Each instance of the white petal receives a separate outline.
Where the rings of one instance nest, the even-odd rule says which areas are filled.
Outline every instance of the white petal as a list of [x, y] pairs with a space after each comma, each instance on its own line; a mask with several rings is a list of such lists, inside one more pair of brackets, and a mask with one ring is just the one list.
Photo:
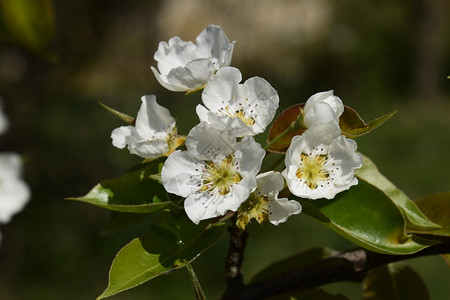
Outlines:
[[327, 123], [319, 123], [307, 129], [302, 135], [311, 149], [321, 145], [330, 145], [333, 140], [340, 136], [341, 132], [339, 125], [336, 122], [332, 121]]
[[22, 163], [19, 155], [12, 153], [2, 153], [0, 156], [0, 223], [5, 223], [9, 222], [12, 216], [22, 210], [25, 205], [28, 201], [30, 196], [30, 191], [28, 186], [20, 177]]
[[161, 177], [162, 183], [167, 192], [175, 194], [183, 197], [187, 197], [200, 189], [199, 184], [201, 183], [200, 179], [202, 162], [198, 160], [186, 151], [181, 151], [177, 150], [170, 155], [165, 162], [161, 171]]
[[273, 199], [270, 204], [269, 213], [269, 220], [272, 224], [277, 225], [286, 221], [288, 217], [294, 214], [299, 214], [302, 209], [300, 203], [294, 200], [289, 200], [285, 198], [279, 199]]
[[332, 108], [327, 103], [323, 102], [319, 102], [311, 106], [309, 110], [305, 110], [304, 117], [304, 122], [305, 126], [309, 128], [316, 124], [321, 123], [326, 123], [330, 121], [339, 122], [339, 120]]
[[270, 171], [257, 175], [256, 179], [257, 183], [257, 189], [260, 193], [264, 195], [268, 195], [271, 193], [275, 192], [277, 193], [281, 191], [284, 187], [284, 181], [285, 183], [283, 176], [278, 172], [273, 171]]
[[186, 86], [182, 85], [173, 85], [168, 82], [167, 77], [168, 76], [162, 75], [153, 67], [151, 67], [151, 69], [153, 72], [158, 82], [165, 88], [171, 91], [178, 92], [186, 91], [190, 89]]
[[219, 216], [221, 215], [217, 210], [217, 202], [223, 201], [220, 199], [216, 199], [213, 202], [211, 198], [207, 193], [201, 193], [193, 194], [186, 198], [184, 205], [185, 211], [189, 218], [196, 224], [203, 220]]
[[230, 43], [230, 42], [223, 31], [220, 26], [214, 25], [208, 25], [205, 30], [200, 33], [196, 40], [197, 51], [198, 51], [201, 57], [210, 57], [212, 61], [216, 64], [216, 70], [223, 66], [227, 66], [231, 63], [231, 58], [234, 46], [234, 43]]
[[202, 93], [202, 100], [206, 107], [216, 113], [220, 110], [219, 109], [227, 105], [232, 104], [229, 102], [238, 97], [240, 97], [239, 87], [239, 83], [242, 79], [242, 76], [240, 72], [237, 68], [229, 67], [225, 67], [217, 71], [216, 75], [212, 77], [205, 87]]
[[136, 130], [135, 127], [131, 126], [121, 126], [121, 127], [114, 129], [111, 134], [112, 142], [113, 145], [118, 148], [122, 149], [127, 145], [133, 142], [137, 142], [137, 140], [141, 139]]
[[135, 154], [143, 158], [153, 159], [160, 157], [166, 154], [169, 150], [169, 148], [166, 140], [147, 140], [149, 141], [144, 141], [132, 143], [129, 144], [128, 148], [131, 154]]
[[197, 59], [189, 62], [186, 66], [174, 68], [171, 70], [167, 76], [167, 82], [173, 87], [179, 87], [180, 89], [184, 86], [186, 91], [193, 90], [200, 88], [205, 85], [214, 74], [215, 69], [212, 63], [209, 59]]
[[[141, 98], [142, 104], [137, 115], [136, 122], [136, 129], [140, 136], [145, 139], [166, 138], [168, 137], [168, 134], [172, 132], [175, 125], [175, 119], [171, 115], [168, 109], [159, 105], [156, 101], [156, 97], [153, 95], [146, 95]], [[159, 134], [159, 136], [155, 135]]]
[[230, 130], [221, 128], [205, 122], [202, 122], [189, 131], [185, 144], [188, 151], [198, 158], [204, 160], [213, 160], [218, 155], [226, 156], [232, 153], [236, 144], [236, 137]]
[[245, 136], [236, 146], [235, 154], [240, 154], [241, 156], [239, 163], [239, 170], [242, 175], [252, 174], [252, 176], [256, 176], [260, 169], [263, 159], [265, 155], [265, 151], [260, 144], [254, 141], [253, 137], [249, 136]]
[[304, 108], [304, 122], [307, 127], [310, 127], [316, 124], [321, 122], [326, 123], [330, 121], [334, 121], [338, 122], [340, 116], [344, 110], [344, 106], [340, 98], [333, 95], [333, 91], [323, 92], [317, 93], [310, 97], [307, 101]]
[[196, 51], [196, 46], [191, 42], [186, 42], [182, 40], [178, 37], [173, 37], [167, 42], [160, 42], [158, 48], [157, 52], [155, 53], [154, 58], [157, 62], [158, 68], [162, 75], [166, 76], [172, 69], [180, 66], [184, 67], [187, 63], [195, 59], [200, 58]]
[[279, 104], [279, 98], [275, 89], [264, 79], [260, 77], [252, 77], [244, 82], [244, 86], [247, 86], [249, 94], [248, 97], [248, 101], [244, 104], [246, 115], [251, 117], [255, 116], [255, 123], [253, 126], [254, 135], [265, 131], [266, 127], [270, 124], [274, 117]]

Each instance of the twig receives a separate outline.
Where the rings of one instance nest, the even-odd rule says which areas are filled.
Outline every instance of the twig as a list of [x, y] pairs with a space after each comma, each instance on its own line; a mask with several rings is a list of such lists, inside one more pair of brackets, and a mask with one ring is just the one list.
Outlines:
[[289, 273], [286, 273], [248, 285], [235, 286], [240, 290], [234, 289], [232, 295], [227, 290], [222, 299], [245, 300], [262, 299], [267, 297], [282, 294], [294, 290], [302, 288], [312, 288], [335, 282], [351, 281], [356, 282], [362, 281], [369, 270], [390, 263], [417, 257], [440, 254], [450, 253], [450, 242], [447, 242], [432, 246], [414, 254], [406, 255], [389, 255], [372, 252], [368, 250], [360, 248], [339, 254], [333, 257], [322, 260]]
[[240, 291], [244, 287], [242, 271], [241, 267], [243, 262], [243, 253], [245, 248], [248, 235], [247, 231], [242, 231], [234, 225], [236, 222], [234, 221], [232, 226], [228, 227], [228, 231], [230, 232], [230, 238], [229, 249], [225, 263], [225, 275], [226, 279], [227, 287], [226, 291], [223, 296], [224, 299], [234, 299], [235, 293]]

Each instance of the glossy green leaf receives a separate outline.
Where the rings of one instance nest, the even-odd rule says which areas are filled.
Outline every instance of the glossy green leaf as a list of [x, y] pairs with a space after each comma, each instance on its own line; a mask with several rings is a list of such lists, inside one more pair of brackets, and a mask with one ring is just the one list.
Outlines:
[[40, 54], [45, 54], [46, 49], [54, 35], [55, 29], [55, 25], [53, 4], [51, 0], [0, 0], [1, 10], [2, 15], [1, 16], [4, 26], [9, 36], [15, 41]]
[[417, 205], [426, 216], [441, 226], [441, 228], [435, 229], [415, 229], [411, 230], [413, 233], [425, 235], [429, 238], [433, 238], [442, 239], [443, 237], [450, 238], [450, 192], [444, 192], [442, 193], [438, 193], [416, 201]]
[[328, 248], [312, 248], [312, 249], [273, 263], [266, 267], [255, 275], [250, 281], [249, 283], [254, 283], [264, 279], [297, 269], [320, 260], [330, 257], [338, 253]]
[[415, 271], [405, 264], [401, 263], [393, 263], [370, 270], [367, 275], [363, 283], [363, 300], [377, 300], [381, 299], [398, 300], [402, 300], [406, 299], [411, 300], [428, 300], [430, 299], [427, 287], [424, 282]]
[[193, 288], [194, 298], [197, 300], [206, 300], [206, 297], [198, 279], [192, 267], [189, 262], [185, 261], [186, 268], [188, 269], [189, 274], [191, 282], [192, 288]]
[[429, 246], [435, 242], [422, 239], [418, 237], [406, 234], [405, 229], [405, 221], [401, 212], [388, 196], [374, 186], [363, 180], [359, 180], [359, 184], [350, 188], [349, 190], [338, 194], [333, 200], [322, 199], [307, 201], [309, 200], [299, 199], [303, 207], [303, 212], [318, 220], [326, 226], [358, 245], [372, 251], [388, 254], [409, 254], [414, 253]]
[[365, 180], [385, 193], [401, 211], [406, 218], [407, 222], [407, 230], [408, 232], [413, 229], [436, 229], [441, 227], [429, 219], [417, 206], [412, 200], [384, 176], [379, 171], [373, 162], [368, 158], [364, 156], [364, 160], [363, 167], [355, 172], [355, 175], [359, 178]]
[[226, 229], [223, 223], [210, 225], [210, 223], [203, 222], [196, 226], [185, 214], [182, 210], [177, 212], [164, 214], [162, 218], [153, 224], [143, 237], [139, 239], [134, 239], [130, 243], [120, 250], [113, 262], [110, 270], [108, 287], [98, 299], [105, 298], [134, 287], [160, 275], [168, 273], [176, 269], [186, 266], [186, 261], [191, 262], [207, 249], [221, 239]]
[[87, 195], [81, 197], [67, 198], [70, 200], [80, 201], [115, 211], [138, 213], [149, 213], [160, 210], [171, 204], [169, 200], [166, 192], [162, 185], [157, 180], [150, 178], [154, 175], [159, 173], [162, 160], [155, 160], [148, 163], [140, 165], [137, 169], [130, 172], [118, 178], [104, 181], [96, 185]]
[[347, 106], [344, 106], [344, 111], [339, 120], [339, 124], [344, 135], [350, 138], [355, 138], [363, 135], [368, 133], [384, 123], [394, 115], [397, 113], [397, 110], [384, 115], [376, 119], [369, 122], [370, 123], [365, 123], [355, 110]]
[[[268, 150], [272, 152], [285, 153], [290, 144], [293, 137], [297, 135], [301, 135], [306, 129], [302, 127], [301, 120], [302, 108], [303, 110], [305, 103], [294, 105], [284, 110], [274, 121], [269, 131], [267, 140], [268, 146], [269, 144]], [[342, 134], [350, 138], [355, 138], [368, 133], [384, 123], [398, 112], [396, 111], [389, 113], [367, 123], [363, 120], [355, 110], [348, 106], [344, 105], [344, 111], [340, 117], [339, 124], [342, 131]], [[288, 133], [284, 132], [288, 130]]]

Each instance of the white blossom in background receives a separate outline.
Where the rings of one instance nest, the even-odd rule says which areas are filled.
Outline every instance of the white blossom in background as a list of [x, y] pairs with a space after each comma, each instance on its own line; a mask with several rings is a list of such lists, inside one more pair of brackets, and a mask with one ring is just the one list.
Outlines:
[[[19, 155], [15, 153], [0, 153], [0, 223], [8, 223], [11, 219], [13, 215], [21, 211], [29, 199], [30, 193], [28, 185], [22, 180], [20, 176], [22, 165], [22, 161]], [[1, 241], [1, 232], [0, 234], [0, 243]]]
[[164, 164], [161, 174], [162, 183], [167, 191], [185, 198], [184, 207], [189, 218], [196, 224], [202, 220], [224, 215], [229, 211], [236, 211], [241, 204], [245, 201], [256, 186], [256, 175], [259, 171], [265, 152], [257, 142], [250, 136], [244, 137], [240, 142], [236, 142], [236, 137], [232, 131], [222, 129], [212, 125], [202, 122], [191, 130], [186, 140], [187, 151], [176, 151], [169, 156]]
[[306, 127], [309, 128], [316, 124], [321, 123], [327, 123], [331, 121], [336, 121], [334, 122], [339, 123], [339, 118], [344, 110], [344, 106], [340, 98], [333, 95], [333, 91], [328, 91], [324, 92], [320, 92], [313, 95], [309, 98], [305, 104], [303, 111], [303, 121]]
[[357, 145], [355, 141], [348, 139], [341, 135], [340, 128], [336, 122], [332, 121], [327, 123], [319, 123], [306, 130], [301, 136], [295, 136], [292, 141], [286, 153], [285, 162], [286, 168], [282, 173], [286, 180], [289, 189], [291, 193], [299, 197], [313, 199], [325, 198], [330, 199], [334, 198], [337, 193], [347, 190], [352, 186], [357, 184], [358, 180], [354, 175], [354, 171], [362, 166], [363, 162], [362, 156], [356, 152]]
[[155, 95], [146, 95], [141, 98], [142, 103], [137, 115], [135, 122], [135, 126], [124, 126], [114, 129], [111, 135], [113, 145], [118, 148], [122, 149], [127, 145], [130, 153], [135, 154], [143, 158], [153, 159], [164, 155], [171, 150], [171, 144], [176, 136], [176, 121], [171, 115], [168, 109], [161, 106], [157, 103]]
[[230, 66], [234, 46], [234, 42], [230, 42], [221, 28], [216, 25], [209, 25], [196, 37], [196, 43], [183, 41], [177, 36], [172, 38], [167, 42], [160, 42], [158, 49], [154, 56], [157, 63], [158, 71], [153, 66], [151, 68], [156, 78], [161, 85], [171, 91], [184, 91], [188, 92], [197, 90], [203, 88], [216, 71], [225, 66]]
[[241, 73], [237, 68], [229, 67], [224, 67], [218, 71], [214, 77], [207, 84], [202, 93], [202, 100], [205, 106], [198, 105], [196, 111], [201, 121], [205, 121], [211, 124], [216, 124], [222, 128], [235, 128], [237, 136], [254, 135], [263, 132], [273, 119], [279, 104], [279, 98], [276, 91], [265, 79], [258, 77], [253, 77], [240, 84], [242, 77]]
[[244, 202], [238, 210], [237, 225], [244, 230], [246, 226], [254, 217], [260, 224], [267, 220], [274, 225], [278, 225], [286, 221], [289, 216], [300, 213], [302, 208], [299, 202], [285, 198], [278, 198], [278, 193], [284, 189], [284, 177], [279, 173], [274, 171], [270, 171], [258, 175], [256, 178], [257, 184], [257, 188], [253, 191], [248, 200]]

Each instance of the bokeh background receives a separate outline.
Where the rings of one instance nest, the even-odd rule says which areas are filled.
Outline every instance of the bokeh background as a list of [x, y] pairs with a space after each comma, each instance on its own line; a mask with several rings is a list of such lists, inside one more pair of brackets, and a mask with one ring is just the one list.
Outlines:
[[[176, 35], [191, 41], [209, 24], [221, 25], [230, 40], [236, 41], [232, 64], [242, 71], [244, 79], [254, 76], [265, 77], [277, 90], [281, 99], [280, 110], [295, 103], [304, 102], [314, 93], [331, 89], [348, 105], [352, 106], [367, 121], [396, 109], [400, 112], [390, 121], [370, 134], [357, 139], [359, 150], [373, 159], [382, 172], [413, 199], [450, 188], [450, 79], [450, 2], [443, 0], [356, 1], [306, 0], [188, 0], [148, 1], [88, 0], [1, 0], [0, 71], [0, 95], [11, 124], [9, 132], [0, 138], [0, 150], [10, 150], [21, 153], [25, 161], [24, 177], [32, 189], [32, 198], [25, 210], [1, 228], [3, 238], [0, 253], [0, 299], [95, 299], [106, 287], [109, 267], [118, 250], [143, 230], [145, 224], [105, 236], [103, 229], [109, 218], [109, 212], [89, 205], [67, 201], [65, 197], [85, 195], [98, 181], [119, 176], [140, 160], [126, 151], [113, 148], [110, 138], [111, 130], [123, 124], [99, 105], [99, 101], [131, 115], [136, 115], [142, 94], [155, 94], [160, 104], [169, 108], [178, 121], [179, 130], [184, 134], [198, 122], [194, 108], [200, 101], [200, 94], [186, 95], [168, 92], [159, 86], [150, 69], [158, 43]], [[300, 213], [278, 227], [261, 228], [252, 224], [245, 254], [244, 272], [246, 280], [270, 263], [315, 246], [327, 245], [337, 250], [346, 250], [354, 245]], [[193, 299], [187, 271], [183, 269], [151, 281], [110, 299]], [[224, 260], [228, 242], [226, 237], [192, 264], [209, 299], [217, 299], [224, 288]], [[427, 282], [432, 299], [448, 299], [450, 292], [450, 270], [439, 256], [407, 261]], [[361, 299], [361, 285], [354, 283], [325, 285], [326, 291], [346, 293], [351, 299]]]

